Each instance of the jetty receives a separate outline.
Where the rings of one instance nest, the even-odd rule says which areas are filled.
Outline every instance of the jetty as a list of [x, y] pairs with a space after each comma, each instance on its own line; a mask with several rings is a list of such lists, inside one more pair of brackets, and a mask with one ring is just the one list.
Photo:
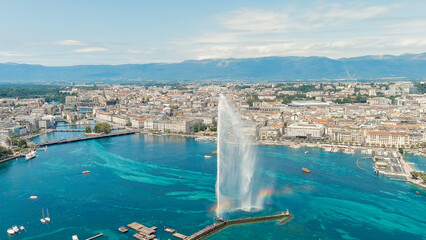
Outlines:
[[136, 132], [134, 131], [124, 131], [122, 132], [118, 132], [106, 134], [96, 135], [87, 136], [83, 137], [74, 138], [57, 140], [53, 141], [49, 141], [37, 143], [35, 145], [36, 147], [40, 147], [53, 145], [69, 143], [83, 141], [95, 139], [112, 137], [119, 136], [134, 134]]
[[7, 156], [7, 157], [0, 159], [0, 163], [2, 163], [10, 161], [18, 158], [23, 157], [26, 155], [24, 154], [17, 154], [15, 155]]
[[99, 233], [99, 234], [92, 237], [86, 239], [86, 240], [90, 240], [98, 238], [104, 235], [102, 234], [104, 233]]
[[197, 240], [204, 239], [228, 227], [236, 225], [249, 224], [263, 222], [276, 220], [280, 220], [279, 224], [284, 224], [294, 218], [292, 214], [287, 211], [286, 212], [282, 212], [278, 214], [258, 217], [240, 219], [232, 220], [227, 220], [207, 226], [201, 230], [195, 233], [188, 237], [181, 239], [188, 240]]

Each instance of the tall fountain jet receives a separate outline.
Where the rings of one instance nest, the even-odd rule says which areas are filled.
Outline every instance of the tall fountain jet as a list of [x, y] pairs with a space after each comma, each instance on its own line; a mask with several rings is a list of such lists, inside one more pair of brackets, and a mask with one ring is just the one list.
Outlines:
[[216, 193], [217, 204], [216, 211], [217, 216], [225, 212], [238, 210], [249, 211], [262, 208], [263, 203], [259, 196], [260, 184], [258, 176], [255, 171], [257, 167], [257, 159], [256, 146], [253, 142], [253, 139], [248, 136], [244, 130], [247, 129], [247, 125], [243, 125], [239, 113], [236, 112], [227, 100], [225, 96], [220, 95], [218, 110], [217, 154], [217, 170]]

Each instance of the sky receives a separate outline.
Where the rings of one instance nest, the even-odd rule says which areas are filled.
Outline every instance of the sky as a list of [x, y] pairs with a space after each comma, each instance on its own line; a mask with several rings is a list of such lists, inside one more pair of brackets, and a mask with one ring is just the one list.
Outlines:
[[0, 63], [10, 62], [59, 66], [99, 64], [129, 64], [162, 62], [168, 63], [194, 59], [237, 58], [244, 58], [274, 56], [325, 56], [333, 59], [369, 55], [416, 53], [426, 52], [426, 0], [399, 1], [391, 0], [346, 1], [320, 0], [288, 0], [284, 1], [262, 0], [210, 0], [70, 0], [0, 0]]

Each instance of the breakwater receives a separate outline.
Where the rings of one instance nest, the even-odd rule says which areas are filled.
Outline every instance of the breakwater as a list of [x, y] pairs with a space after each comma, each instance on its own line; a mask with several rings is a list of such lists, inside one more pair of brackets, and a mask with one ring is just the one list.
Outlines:
[[213, 224], [208, 226], [184, 239], [187, 240], [197, 240], [204, 239], [228, 227], [236, 225], [248, 224], [257, 223], [276, 220], [282, 220], [278, 223], [282, 224], [286, 223], [295, 217], [289, 212], [282, 212], [282, 213], [274, 215], [263, 216], [259, 217], [239, 219], [232, 220], [228, 220], [218, 223]]
[[94, 139], [105, 138], [119, 136], [134, 134], [136, 132], [132, 131], [127, 131], [123, 132], [119, 132], [106, 134], [98, 135], [94, 135], [82, 137], [67, 139], [63, 139], [54, 141], [50, 141], [38, 143], [35, 144], [36, 147], [40, 147], [53, 145], [69, 143]]

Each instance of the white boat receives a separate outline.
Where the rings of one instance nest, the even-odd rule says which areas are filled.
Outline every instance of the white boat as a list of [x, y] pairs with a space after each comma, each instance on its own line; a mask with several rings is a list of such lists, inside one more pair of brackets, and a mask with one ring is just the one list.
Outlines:
[[17, 225], [13, 225], [15, 226], [12, 226], [12, 230], [16, 233], [20, 232], [19, 231], [19, 229]]
[[204, 158], [209, 159], [213, 156], [208, 155], [204, 155]]
[[37, 196], [30, 196], [29, 199], [37, 199], [39, 197]]
[[20, 226], [20, 230], [23, 231], [25, 231], [26, 230], [24, 226]]
[[332, 150], [332, 148], [330, 147], [324, 148], [324, 151], [327, 152], [331, 152]]
[[73, 235], [72, 238], [72, 240], [79, 240], [77, 235]]
[[47, 151], [47, 144], [44, 149], [44, 151]]
[[337, 148], [333, 148], [332, 151], [334, 153], [339, 152], [339, 149]]
[[25, 159], [28, 160], [29, 160], [36, 157], [37, 153], [34, 149], [33, 151], [32, 151], [25, 155]]
[[50, 219], [51, 221], [48, 210], [48, 207], [46, 211], [47, 217], [45, 219], [46, 222], [50, 222]]
[[10, 235], [14, 235], [15, 233], [13, 229], [12, 228], [8, 228], [7, 231], [8, 234]]
[[308, 151], [303, 152], [306, 154], [307, 154], [310, 152]]
[[46, 221], [44, 215], [44, 209], [42, 209], [42, 218], [40, 220], [42, 224], [46, 223]]

